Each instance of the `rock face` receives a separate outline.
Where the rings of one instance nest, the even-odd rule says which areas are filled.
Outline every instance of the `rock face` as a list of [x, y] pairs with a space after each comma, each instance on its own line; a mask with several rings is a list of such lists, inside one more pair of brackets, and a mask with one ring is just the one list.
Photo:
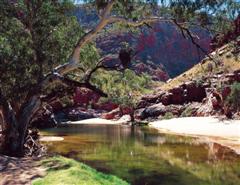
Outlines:
[[205, 88], [204, 86], [194, 81], [189, 81], [191, 82], [187, 82], [177, 87], [175, 87], [165, 92], [164, 91], [160, 91], [159, 93], [152, 95], [147, 95], [142, 97], [137, 107], [139, 108], [143, 108], [145, 105], [145, 107], [155, 103], [161, 103], [164, 105], [168, 105], [172, 104], [177, 105], [183, 105], [184, 103], [193, 102], [200, 102], [206, 97], [206, 93]]
[[[214, 75], [202, 80], [205, 81], [208, 79], [209, 83], [200, 83], [196, 81], [192, 81], [186, 82], [182, 84], [167, 91], [161, 91], [157, 92], [159, 93], [146, 95], [142, 97], [138, 104], [137, 109], [135, 112], [135, 118], [142, 120], [150, 118], [158, 118], [159, 116], [163, 116], [167, 113], [178, 116], [201, 116], [222, 115], [224, 114], [229, 117], [234, 114], [229, 108], [224, 106], [224, 102], [227, 98], [231, 92], [231, 85], [235, 82], [240, 82], [240, 70], [233, 71], [235, 72], [225, 74], [221, 73]], [[219, 90], [218, 86], [221, 81], [223, 87]]]
[[197, 102], [201, 102], [206, 96], [206, 92], [204, 86], [201, 84], [197, 84], [197, 82], [189, 81], [191, 82], [188, 82], [182, 85], [182, 87], [183, 87], [186, 94], [184, 94], [184, 96], [187, 102], [195, 101]]

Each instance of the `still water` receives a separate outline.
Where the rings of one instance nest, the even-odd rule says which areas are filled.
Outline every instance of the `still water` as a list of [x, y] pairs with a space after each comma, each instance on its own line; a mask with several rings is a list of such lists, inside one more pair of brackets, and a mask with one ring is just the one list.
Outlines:
[[146, 127], [137, 127], [114, 125], [69, 125], [59, 128], [55, 128], [42, 131], [42, 135], [60, 136], [64, 137], [64, 141], [51, 142], [47, 142], [48, 151], [53, 154], [58, 154], [81, 161], [102, 172], [113, 174], [125, 180], [134, 185], [240, 185], [240, 157], [230, 150], [215, 143], [207, 143], [196, 138], [185, 137], [159, 133], [154, 129]]

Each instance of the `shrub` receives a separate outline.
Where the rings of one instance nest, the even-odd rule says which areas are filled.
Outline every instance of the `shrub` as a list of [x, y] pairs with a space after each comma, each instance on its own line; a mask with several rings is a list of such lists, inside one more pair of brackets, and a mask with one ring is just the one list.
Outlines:
[[230, 105], [231, 106], [235, 109], [238, 110], [240, 109], [240, 84], [239, 82], [235, 82], [231, 87], [231, 93], [228, 98], [228, 100], [227, 98], [228, 102]]
[[133, 71], [128, 69], [126, 69], [123, 73], [115, 71], [111, 71], [107, 72], [101, 71], [97, 72], [92, 80], [93, 84], [95, 84], [101, 89], [108, 94], [108, 98], [101, 100], [106, 102], [111, 101], [120, 105], [134, 107], [137, 103], [142, 94], [145, 94], [151, 92], [149, 89], [151, 88], [153, 81], [152, 81], [150, 76], [146, 74], [138, 75]]
[[174, 113], [169, 112], [165, 113], [165, 115], [160, 119], [165, 120], [171, 119], [177, 117], [174, 115], [172, 114]]
[[180, 117], [188, 117], [192, 116], [193, 111], [192, 107], [188, 107], [182, 112]]

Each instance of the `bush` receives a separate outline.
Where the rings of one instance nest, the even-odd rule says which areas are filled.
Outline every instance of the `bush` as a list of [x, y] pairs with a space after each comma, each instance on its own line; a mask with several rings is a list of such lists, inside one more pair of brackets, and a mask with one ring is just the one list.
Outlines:
[[240, 110], [240, 83], [236, 82], [231, 86], [231, 93], [228, 98], [228, 100], [227, 98], [228, 102], [230, 105], [232, 107], [236, 110], [238, 110], [236, 111]]
[[191, 117], [193, 112], [193, 111], [192, 107], [188, 107], [182, 112], [180, 117]]
[[92, 78], [92, 83], [99, 87], [101, 89], [108, 94], [108, 98], [101, 100], [106, 102], [111, 101], [115, 103], [120, 105], [134, 107], [137, 103], [142, 94], [145, 94], [151, 92], [150, 90], [153, 82], [150, 76], [146, 74], [138, 75], [133, 71], [128, 69], [126, 69], [123, 73], [115, 71], [110, 71], [108, 72], [104, 71], [100, 71], [95, 74], [93, 80]]
[[168, 113], [164, 113], [166, 114], [160, 119], [165, 120], [166, 120], [174, 118], [175, 118], [177, 117], [170, 112], [166, 112]]

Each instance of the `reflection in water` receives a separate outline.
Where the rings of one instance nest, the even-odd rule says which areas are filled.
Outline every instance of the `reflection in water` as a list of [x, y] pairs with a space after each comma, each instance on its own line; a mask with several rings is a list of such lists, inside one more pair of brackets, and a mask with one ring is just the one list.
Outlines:
[[49, 152], [56, 153], [82, 161], [95, 168], [103, 172], [114, 174], [126, 180], [132, 184], [139, 185], [182, 185], [205, 185], [240, 184], [240, 157], [235, 154], [232, 150], [223, 147], [215, 143], [203, 143], [197, 139], [166, 134], [159, 134], [156, 130], [148, 128], [134, 127], [115, 125], [72, 125], [61, 128], [47, 129], [41, 134], [50, 135], [64, 136], [64, 141], [47, 143]]

